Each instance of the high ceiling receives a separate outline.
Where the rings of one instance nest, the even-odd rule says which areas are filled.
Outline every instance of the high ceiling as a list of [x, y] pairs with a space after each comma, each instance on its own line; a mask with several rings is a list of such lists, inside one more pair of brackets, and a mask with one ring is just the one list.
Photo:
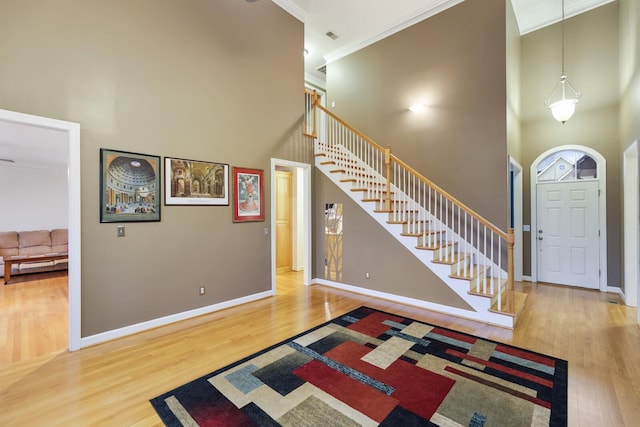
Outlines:
[[[308, 51], [305, 61], [305, 69], [308, 78], [323, 81], [324, 75], [317, 69], [337, 59], [460, 3], [465, 0], [272, 0], [305, 23], [305, 47]], [[562, 14], [562, 0], [511, 0], [521, 34], [525, 34], [561, 20]], [[565, 0], [565, 17], [568, 18], [616, 0]], [[330, 32], [338, 37], [334, 40], [325, 34]]]
[[[317, 69], [326, 64], [460, 3], [465, 0], [271, 0], [305, 23], [305, 46], [309, 53], [304, 61], [308, 78], [322, 83], [324, 75]], [[42, 128], [36, 128], [0, 121], [0, 159], [12, 159], [16, 163], [0, 162], [0, 167], [17, 167], [62, 169], [66, 168], [67, 148], [65, 136], [60, 132]], [[521, 34], [530, 32], [560, 20], [562, 13], [562, 0], [511, 0]], [[567, 18], [616, 0], [565, 0], [565, 14]], [[333, 32], [338, 38], [334, 39], [327, 36], [327, 32]], [[250, 2], [258, 0], [245, 0]]]

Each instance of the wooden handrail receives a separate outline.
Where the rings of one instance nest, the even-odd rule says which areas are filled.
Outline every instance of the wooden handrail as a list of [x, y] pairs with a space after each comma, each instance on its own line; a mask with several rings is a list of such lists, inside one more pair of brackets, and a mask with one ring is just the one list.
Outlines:
[[[367, 153], [367, 161], [372, 160], [371, 167], [375, 169], [386, 182], [386, 189], [369, 199], [368, 201], [378, 200], [382, 210], [377, 212], [389, 211], [390, 215], [396, 215], [392, 221], [406, 221], [411, 210], [400, 211], [396, 206], [402, 206], [403, 199], [392, 205], [392, 184], [399, 194], [407, 192], [404, 197], [410, 196], [409, 192], [418, 185], [423, 186], [421, 200], [432, 199], [432, 190], [436, 199], [436, 206], [440, 206], [440, 213], [431, 211], [431, 201], [427, 212], [448, 224], [449, 212], [447, 206], [451, 205], [451, 219], [456, 208], [458, 218], [471, 218], [470, 226], [476, 230], [478, 234], [467, 237], [467, 219], [462, 222], [458, 219], [457, 227], [458, 237], [463, 245], [472, 244], [477, 236], [477, 245], [474, 250], [478, 256], [477, 261], [479, 269], [483, 262], [485, 267], [494, 265], [500, 271], [504, 272], [501, 266], [501, 241], [506, 242], [507, 260], [506, 281], [498, 281], [496, 289], [493, 280], [482, 284], [482, 288], [477, 289], [473, 292], [493, 293], [495, 288], [502, 297], [498, 297], [497, 310], [516, 314], [516, 305], [514, 285], [514, 263], [513, 259], [515, 236], [512, 227], [505, 232], [450, 194], [393, 154], [390, 146], [384, 148], [320, 104], [316, 91], [305, 91], [306, 96], [311, 96], [313, 108], [314, 132], [318, 109], [325, 113], [327, 118], [336, 123], [341, 135], [345, 131], [355, 143], [370, 147], [372, 151]], [[465, 276], [466, 264], [459, 263], [455, 274]], [[484, 227], [484, 252], [480, 244], [480, 233]], [[493, 235], [499, 239], [496, 247], [493, 243]], [[452, 223], [450, 231], [456, 233], [455, 223]], [[401, 174], [394, 178], [392, 170], [396, 170]], [[492, 233], [489, 242], [487, 238], [487, 232]], [[400, 176], [411, 177], [409, 182]], [[429, 245], [422, 243], [422, 248], [427, 249]], [[495, 278], [499, 279], [503, 276], [499, 273]], [[356, 173], [354, 181], [360, 179]], [[444, 214], [442, 210], [443, 202], [445, 207]], [[411, 187], [403, 188], [407, 183]], [[452, 256], [447, 252], [446, 257]], [[414, 223], [421, 223], [420, 219]], [[478, 260], [483, 256], [483, 261]], [[369, 191], [364, 189], [358, 191]], [[497, 254], [498, 258], [493, 258]]]
[[[508, 240], [508, 236], [506, 232], [502, 230], [493, 224], [469, 207], [450, 194], [394, 155], [390, 154], [391, 160], [405, 168], [430, 187], [443, 195], [447, 199], [457, 205], [468, 214], [493, 231], [503, 239]], [[386, 154], [386, 149], [381, 146], [371, 139], [337, 116], [326, 108], [320, 105], [315, 106], [331, 117], [381, 152]]]
[[502, 238], [508, 241], [508, 234], [493, 224], [469, 207], [447, 192], [427, 178], [423, 176], [413, 168], [392, 154], [392, 159], [417, 177], [430, 187], [443, 195], [447, 199], [458, 206], [468, 214], [493, 231]]
[[370, 138], [350, 125], [330, 111], [325, 107], [321, 105], [316, 105], [317, 108], [324, 112], [339, 123], [344, 126], [378, 150], [383, 153], [385, 152], [385, 149]]

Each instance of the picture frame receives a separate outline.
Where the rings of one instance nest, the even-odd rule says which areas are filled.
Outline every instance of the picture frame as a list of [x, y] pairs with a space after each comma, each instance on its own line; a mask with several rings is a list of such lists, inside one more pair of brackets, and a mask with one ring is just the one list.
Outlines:
[[164, 157], [165, 168], [164, 205], [219, 206], [229, 206], [229, 164], [204, 161], [200, 161], [170, 157]]
[[237, 167], [233, 167], [233, 222], [240, 222], [264, 221], [264, 193], [263, 170]]
[[161, 156], [150, 155], [100, 148], [100, 223], [127, 222], [157, 222], [161, 220]]

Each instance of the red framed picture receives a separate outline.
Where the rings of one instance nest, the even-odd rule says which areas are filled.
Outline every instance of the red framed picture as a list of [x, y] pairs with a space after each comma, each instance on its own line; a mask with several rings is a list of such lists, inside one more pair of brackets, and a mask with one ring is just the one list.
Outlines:
[[234, 191], [233, 198], [233, 222], [264, 221], [264, 197], [263, 170], [233, 167], [233, 187]]

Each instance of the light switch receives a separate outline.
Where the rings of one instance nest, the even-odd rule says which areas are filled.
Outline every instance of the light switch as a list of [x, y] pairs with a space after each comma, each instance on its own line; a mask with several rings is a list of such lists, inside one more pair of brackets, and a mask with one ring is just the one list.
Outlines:
[[125, 237], [125, 226], [117, 226], [117, 237]]

